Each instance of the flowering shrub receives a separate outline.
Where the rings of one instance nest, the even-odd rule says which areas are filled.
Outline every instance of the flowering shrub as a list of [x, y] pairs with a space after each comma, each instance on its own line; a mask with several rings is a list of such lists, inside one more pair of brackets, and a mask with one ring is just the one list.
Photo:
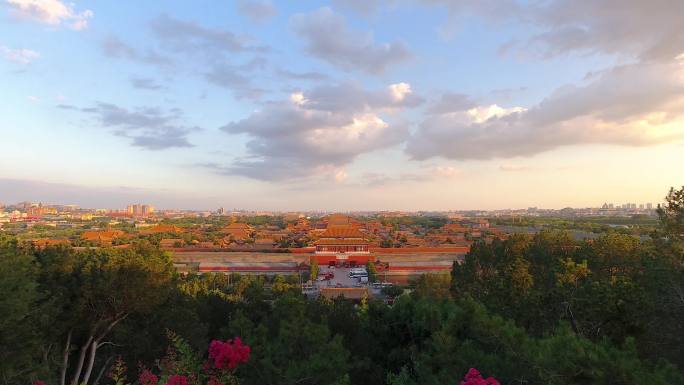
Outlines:
[[465, 376], [464, 380], [459, 383], [462, 385], [500, 385], [498, 381], [492, 377], [489, 377], [485, 379], [483, 378], [478, 370], [474, 368], [470, 368]]
[[159, 380], [158, 376], [157, 376], [150, 371], [146, 369], [143, 369], [139, 377], [139, 381], [141, 385], [158, 385]]
[[233, 340], [229, 340], [225, 342], [217, 340], [211, 341], [209, 348], [209, 358], [214, 369], [226, 370], [232, 370], [237, 367], [238, 364], [247, 362], [250, 354], [250, 347], [242, 344], [241, 338], [237, 337]]
[[165, 385], [188, 385], [188, 382], [186, 377], [181, 375], [173, 375], [168, 378], [168, 379]]
[[[183, 339], [173, 333], [169, 332], [169, 337], [171, 344], [165, 357], [157, 362], [161, 373], [157, 375], [143, 367], [138, 378], [138, 384], [143, 385], [231, 385], [238, 384], [238, 380], [233, 374], [238, 365], [248, 362], [251, 348], [243, 343], [239, 337], [226, 341], [215, 340], [210, 343], [208, 351], [208, 359], [203, 364], [201, 359]], [[117, 370], [117, 377], [121, 377], [123, 370]]]

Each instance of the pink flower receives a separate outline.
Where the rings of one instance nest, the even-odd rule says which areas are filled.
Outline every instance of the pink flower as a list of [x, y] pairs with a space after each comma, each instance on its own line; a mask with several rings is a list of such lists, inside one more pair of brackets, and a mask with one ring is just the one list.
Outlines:
[[492, 377], [490, 377], [483, 379], [479, 371], [474, 368], [470, 368], [466, 374], [464, 380], [459, 383], [462, 385], [501, 385], [498, 381]]
[[235, 339], [222, 342], [224, 341], [215, 340], [210, 343], [209, 350], [209, 357], [213, 364], [213, 368], [223, 370], [227, 369], [230, 370], [234, 369], [238, 364], [247, 362], [251, 351], [250, 347], [242, 344], [241, 338], [237, 337]]
[[159, 380], [158, 376], [154, 375], [150, 370], [144, 369], [141, 373], [139, 377], [139, 381], [141, 385], [157, 385]]
[[188, 385], [188, 382], [186, 377], [181, 375], [173, 375], [168, 378], [168, 379], [165, 385]]

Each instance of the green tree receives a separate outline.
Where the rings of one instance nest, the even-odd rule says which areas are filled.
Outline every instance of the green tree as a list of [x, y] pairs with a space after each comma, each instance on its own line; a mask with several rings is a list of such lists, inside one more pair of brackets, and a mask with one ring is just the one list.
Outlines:
[[377, 270], [376, 269], [375, 264], [370, 261], [367, 261], [366, 265], [366, 269], [368, 273], [368, 281], [371, 282], [377, 282], [378, 278]]
[[37, 318], [40, 314], [41, 308], [37, 306], [42, 296], [38, 289], [36, 269], [34, 263], [34, 259], [29, 250], [20, 247], [14, 239], [10, 239], [0, 236], [0, 380], [4, 384], [16, 383], [22, 381], [39, 366], [42, 356], [40, 346], [43, 330], [38, 329]]
[[315, 258], [311, 261], [310, 270], [310, 279], [312, 282], [317, 280], [317, 279], [319, 272], [319, 266], [317, 261]]

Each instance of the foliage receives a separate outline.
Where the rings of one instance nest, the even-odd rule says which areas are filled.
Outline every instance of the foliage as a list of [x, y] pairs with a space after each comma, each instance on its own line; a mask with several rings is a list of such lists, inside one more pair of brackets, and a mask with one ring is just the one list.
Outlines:
[[374, 263], [370, 261], [369, 260], [366, 264], [366, 268], [368, 275], [368, 281], [371, 282], [377, 282], [378, 280], [378, 276], [376, 268]]
[[309, 274], [311, 281], [316, 281], [319, 273], [319, 267], [318, 263], [316, 259], [314, 259], [311, 261], [310, 270], [310, 274]]
[[41, 308], [34, 305], [43, 298], [38, 289], [37, 274], [34, 263], [34, 258], [28, 250], [19, 246], [15, 240], [6, 238], [0, 235], [0, 381], [7, 383], [20, 378], [28, 371], [38, 368], [40, 340], [42, 333], [34, 333], [37, 327], [38, 318]]
[[176, 275], [169, 257], [149, 242], [139, 241], [130, 249], [103, 248], [79, 251], [64, 246], [39, 250], [23, 246], [12, 237], [0, 237], [0, 384], [22, 384], [45, 378], [47, 385], [74, 383], [127, 384], [128, 368], [137, 368], [134, 382], [146, 385], [245, 384], [342, 384], [444, 385], [493, 383], [470, 369], [477, 368], [503, 383], [550, 384], [683, 384], [684, 349], [684, 308], [681, 297], [684, 273], [677, 221], [681, 196], [674, 193], [661, 217], [662, 225], [649, 241], [611, 231], [589, 241], [577, 241], [563, 231], [543, 231], [535, 235], [516, 235], [489, 243], [476, 242], [462, 264], [455, 264], [451, 274], [426, 274], [411, 282], [412, 295], [400, 295], [404, 288], [384, 288], [383, 293], [395, 298], [391, 306], [368, 297], [360, 305], [341, 299], [306, 299], [297, 288], [296, 276]]

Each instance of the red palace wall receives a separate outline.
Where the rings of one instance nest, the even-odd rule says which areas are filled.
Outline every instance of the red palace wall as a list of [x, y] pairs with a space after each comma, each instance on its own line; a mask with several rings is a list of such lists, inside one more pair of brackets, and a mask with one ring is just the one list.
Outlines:
[[339, 261], [335, 255], [315, 255], [311, 256], [311, 261], [316, 260], [319, 265], [327, 265], [331, 262], [339, 262], [341, 263], [354, 261], [357, 265], [366, 264], [368, 261], [375, 262], [375, 256], [366, 254], [367, 255], [348, 255], [346, 259], [342, 260], [343, 259], [339, 259]]

